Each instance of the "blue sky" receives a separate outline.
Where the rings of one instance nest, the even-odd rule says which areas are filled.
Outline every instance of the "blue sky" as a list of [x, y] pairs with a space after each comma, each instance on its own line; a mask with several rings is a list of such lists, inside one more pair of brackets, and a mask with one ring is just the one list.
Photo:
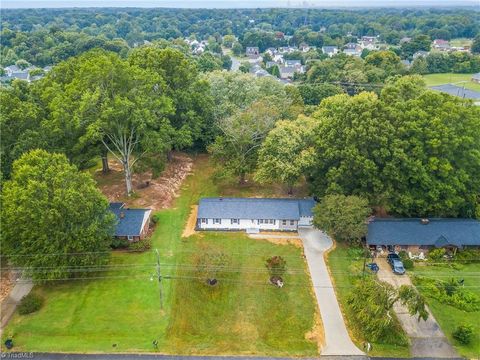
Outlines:
[[433, 7], [440, 6], [444, 7], [467, 6], [476, 6], [480, 8], [480, 4], [479, 0], [338, 0], [334, 2], [330, 0], [264, 0], [262, 1], [248, 0], [154, 0], [0, 0], [1, 8], [39, 8], [46, 7], [50, 8], [67, 7], [169, 7], [192, 8], [246, 8], [269, 7], [296, 7], [311, 6], [327, 8], [378, 7], [403, 7], [424, 6]]

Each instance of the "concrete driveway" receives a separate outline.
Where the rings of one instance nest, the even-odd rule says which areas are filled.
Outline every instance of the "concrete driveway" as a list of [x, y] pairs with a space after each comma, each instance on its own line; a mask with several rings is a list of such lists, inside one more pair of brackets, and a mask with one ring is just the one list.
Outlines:
[[354, 345], [349, 336], [333, 287], [323, 255], [326, 250], [330, 248], [333, 244], [332, 240], [326, 234], [319, 230], [309, 227], [303, 227], [298, 230], [299, 235], [303, 242], [304, 249], [314, 288], [324, 328], [326, 345], [322, 351], [322, 355], [363, 355], [363, 352]]
[[[450, 344], [444, 334], [441, 330], [437, 322], [429, 310], [429, 318], [425, 321], [422, 320], [418, 321], [416, 317], [412, 317], [408, 312], [407, 308], [398, 302], [394, 304], [395, 312], [403, 328], [411, 340], [411, 355], [414, 357], [453, 358], [459, 358], [458, 354]], [[413, 285], [408, 275], [395, 275], [391, 269], [385, 258], [378, 258], [376, 261], [380, 269], [377, 274], [379, 279], [388, 283], [398, 288], [402, 285]]]

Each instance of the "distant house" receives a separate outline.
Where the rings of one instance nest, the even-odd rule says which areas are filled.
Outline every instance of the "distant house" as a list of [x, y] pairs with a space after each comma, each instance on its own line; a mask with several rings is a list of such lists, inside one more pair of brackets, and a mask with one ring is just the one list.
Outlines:
[[338, 47], [336, 46], [323, 46], [322, 48], [322, 52], [330, 57], [331, 57], [338, 53]]
[[447, 51], [451, 50], [451, 47], [448, 41], [441, 39], [435, 39], [433, 42], [433, 48], [438, 50], [441, 51]]
[[317, 204], [313, 199], [247, 198], [204, 198], [199, 201], [196, 229], [201, 230], [246, 230], [252, 232], [257, 232], [262, 230], [269, 231], [296, 231], [299, 226], [308, 226], [312, 224], [313, 218], [312, 208]]
[[361, 56], [362, 50], [361, 46], [355, 43], [347, 43], [344, 48], [343, 53], [350, 56], [357, 56], [357, 57]]
[[289, 67], [293, 67], [300, 68], [302, 66], [301, 61], [302, 60], [285, 60], [285, 66]]
[[32, 70], [28, 68], [26, 69], [22, 69], [15, 65], [11, 65], [4, 68], [5, 75], [3, 78], [4, 81], [7, 81], [17, 79], [21, 80], [30, 81], [29, 70]]
[[260, 52], [258, 47], [246, 47], [246, 56], [253, 57], [258, 57], [260, 53]]
[[441, 248], [460, 249], [472, 247], [480, 247], [480, 221], [472, 219], [437, 218], [429, 219], [411, 218], [389, 219], [383, 219], [375, 218], [368, 225], [368, 234], [366, 238], [367, 244], [371, 247], [382, 247], [397, 251], [403, 250], [408, 251], [427, 251], [433, 248]]
[[421, 57], [425, 57], [430, 53], [426, 51], [421, 51], [423, 50], [419, 51], [418, 51], [413, 54], [413, 60], [414, 60]]
[[473, 74], [471, 79], [473, 82], [480, 83], [480, 73], [475, 73], [477, 74]]
[[399, 42], [401, 44], [408, 43], [413, 39], [409, 37], [404, 37], [402, 38], [401, 38]]
[[114, 213], [117, 219], [114, 237], [121, 239], [126, 239], [130, 241], [138, 241], [144, 238], [148, 232], [151, 212], [151, 209], [134, 209], [126, 208], [124, 203], [118, 202], [112, 202], [109, 207], [110, 211]]
[[278, 64], [274, 61], [267, 61], [265, 65], [265, 66], [267, 69], [277, 65]]
[[464, 88], [456, 85], [450, 84], [445, 84], [443, 85], [433, 86], [429, 88], [436, 91], [443, 92], [453, 96], [456, 96], [461, 98], [473, 100], [476, 105], [480, 105], [480, 92]]

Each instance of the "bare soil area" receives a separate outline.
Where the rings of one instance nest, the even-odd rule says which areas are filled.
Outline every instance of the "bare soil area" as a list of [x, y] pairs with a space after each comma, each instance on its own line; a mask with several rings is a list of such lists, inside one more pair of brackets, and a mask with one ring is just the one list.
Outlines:
[[140, 173], [135, 173], [132, 178], [134, 193], [130, 198], [125, 195], [125, 186], [122, 166], [114, 159], [109, 159], [110, 172], [104, 176], [99, 169], [95, 174], [95, 177], [101, 190], [110, 202], [125, 202], [129, 207], [142, 208], [149, 208], [153, 210], [157, 210], [167, 208], [171, 206], [173, 200], [178, 196], [181, 185], [184, 179], [191, 173], [193, 162], [192, 158], [183, 153], [175, 153], [171, 161], [167, 163], [166, 168], [159, 177], [153, 179], [151, 171]]
[[7, 297], [14, 286], [14, 282], [12, 281], [12, 277], [10, 271], [6, 270], [2, 270], [4, 271], [1, 271], [0, 280], [0, 303]]
[[188, 237], [195, 234], [196, 233], [195, 229], [197, 217], [198, 207], [198, 205], [192, 205], [190, 214], [182, 235], [183, 238]]

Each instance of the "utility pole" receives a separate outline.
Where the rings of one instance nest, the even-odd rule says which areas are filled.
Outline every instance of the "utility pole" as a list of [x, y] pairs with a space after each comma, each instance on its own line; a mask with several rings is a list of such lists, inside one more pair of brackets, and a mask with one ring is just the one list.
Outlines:
[[163, 301], [162, 282], [161, 284], [162, 278], [160, 264], [160, 258], [158, 249], [155, 249], [157, 259], [157, 263], [156, 267], [157, 277], [159, 285], [160, 304], [160, 308], [163, 309]]

